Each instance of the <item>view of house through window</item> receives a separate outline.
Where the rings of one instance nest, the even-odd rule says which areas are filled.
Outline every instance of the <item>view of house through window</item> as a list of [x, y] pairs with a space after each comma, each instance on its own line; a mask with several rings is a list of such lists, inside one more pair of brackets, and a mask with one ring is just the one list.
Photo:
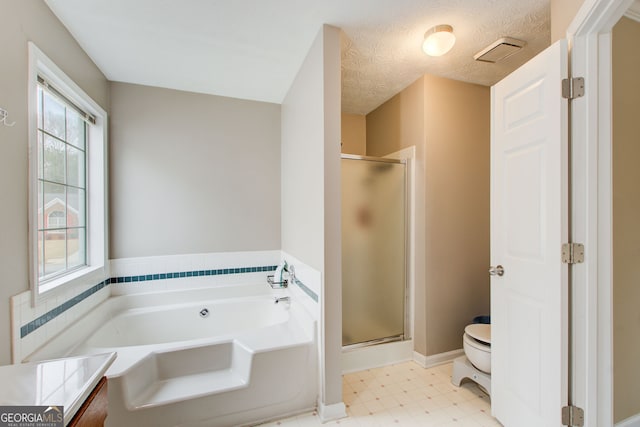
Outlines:
[[37, 131], [38, 167], [38, 221], [37, 230], [38, 236], [37, 257], [39, 282], [44, 282], [86, 265], [86, 162], [87, 124], [82, 116], [71, 106], [41, 85], [38, 85]]

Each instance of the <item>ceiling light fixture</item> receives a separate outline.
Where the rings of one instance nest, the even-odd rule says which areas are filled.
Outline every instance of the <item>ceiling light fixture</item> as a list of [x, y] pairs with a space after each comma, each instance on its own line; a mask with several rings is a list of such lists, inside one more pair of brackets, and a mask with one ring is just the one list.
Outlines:
[[456, 39], [451, 25], [437, 25], [425, 32], [422, 48], [425, 53], [430, 56], [441, 56], [447, 53], [454, 46]]

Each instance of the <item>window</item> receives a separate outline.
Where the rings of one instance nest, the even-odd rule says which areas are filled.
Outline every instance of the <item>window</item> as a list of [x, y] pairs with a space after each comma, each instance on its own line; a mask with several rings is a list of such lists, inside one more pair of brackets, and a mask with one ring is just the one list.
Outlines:
[[37, 256], [39, 283], [43, 282], [79, 268], [86, 266], [86, 176], [87, 123], [73, 104], [52, 91], [44, 79], [39, 75], [37, 93], [38, 207], [38, 217], [44, 219], [38, 225], [38, 248]]
[[41, 294], [70, 283], [94, 284], [103, 279], [106, 262], [106, 113], [79, 87], [33, 44], [29, 42], [30, 75], [29, 80], [30, 140], [30, 219], [31, 281], [36, 301]]

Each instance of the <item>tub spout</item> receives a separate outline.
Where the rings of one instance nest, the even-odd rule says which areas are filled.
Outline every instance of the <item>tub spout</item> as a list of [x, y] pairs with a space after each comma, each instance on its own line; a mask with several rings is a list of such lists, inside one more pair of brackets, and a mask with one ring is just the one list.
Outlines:
[[283, 297], [276, 297], [274, 302], [277, 304], [281, 302], [289, 302], [290, 304], [290, 298], [289, 296], [285, 296]]

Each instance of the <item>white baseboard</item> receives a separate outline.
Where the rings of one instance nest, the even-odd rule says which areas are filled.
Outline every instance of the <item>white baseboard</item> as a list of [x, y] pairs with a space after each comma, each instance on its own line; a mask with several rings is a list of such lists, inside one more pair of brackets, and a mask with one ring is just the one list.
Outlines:
[[417, 352], [413, 351], [413, 360], [420, 365], [425, 368], [433, 367], [436, 366], [453, 361], [453, 360], [462, 355], [464, 355], [464, 349], [458, 349], [451, 351], [447, 352], [433, 355], [429, 356], [425, 356]]
[[318, 412], [320, 419], [323, 423], [330, 421], [339, 419], [347, 417], [346, 408], [344, 402], [328, 405], [324, 405], [323, 403], [319, 403], [318, 408]]
[[341, 358], [342, 370], [343, 374], [365, 370], [412, 360], [413, 344], [413, 340], [407, 340], [380, 344], [343, 351]]
[[615, 424], [615, 427], [640, 427], [640, 414], [636, 414], [638, 415], [633, 416]]

